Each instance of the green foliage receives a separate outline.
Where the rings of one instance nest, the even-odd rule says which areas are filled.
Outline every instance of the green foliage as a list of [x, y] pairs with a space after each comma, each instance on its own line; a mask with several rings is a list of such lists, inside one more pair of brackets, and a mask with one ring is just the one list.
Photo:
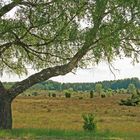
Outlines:
[[120, 93], [122, 94], [126, 94], [127, 93], [127, 89], [122, 88], [121, 90], [120, 88]]
[[32, 95], [33, 96], [37, 96], [39, 94], [37, 92], [33, 92]]
[[134, 84], [129, 84], [128, 89], [128, 93], [132, 94], [136, 94], [136, 88]]
[[[19, 75], [23, 74], [27, 74], [29, 65], [34, 69], [38, 70], [43, 69], [47, 67], [59, 65], [68, 63], [75, 54], [82, 49], [85, 53], [90, 52], [78, 63], [81, 67], [87, 65], [90, 63], [98, 63], [102, 60], [111, 61], [116, 57], [126, 56], [133, 58], [134, 62], [138, 62], [139, 51], [139, 38], [140, 30], [139, 25], [140, 1], [138, 0], [129, 1], [121, 0], [108, 1], [106, 0], [95, 1], [79, 0], [72, 0], [66, 1], [62, 0], [50, 2], [48, 1], [31, 1], [26, 3], [18, 2], [21, 0], [15, 0], [14, 7], [10, 5], [6, 5], [5, 1], [3, 0], [0, 3], [0, 12], [1, 16], [0, 25], [0, 52], [1, 56], [0, 63], [1, 72], [6, 70], [6, 71], [15, 73]], [[12, 18], [6, 18], [3, 12], [7, 13], [16, 6], [20, 6], [19, 7]], [[82, 27], [82, 22], [86, 23], [86, 27]], [[132, 47], [135, 45], [135, 48]]]
[[90, 113], [88, 114], [83, 114], [82, 117], [84, 121], [83, 129], [89, 131], [96, 131], [97, 126], [96, 123], [95, 119], [95, 115], [94, 115]]
[[90, 98], [93, 98], [93, 91], [91, 89], [90, 94]]
[[51, 97], [51, 93], [49, 91], [48, 96]]
[[104, 93], [102, 93], [101, 96], [101, 98], [105, 98], [107, 95]]
[[56, 97], [56, 94], [54, 93], [52, 93], [52, 97]]
[[95, 90], [100, 96], [103, 91], [102, 84], [99, 83], [95, 85]]
[[[77, 91], [87, 91], [89, 92], [93, 90], [94, 92], [95, 88], [95, 85], [98, 84], [102, 84], [103, 90], [111, 92], [113, 92], [113, 90], [116, 90], [116, 92], [121, 94], [122, 93], [127, 93], [127, 91], [129, 84], [134, 84], [137, 89], [140, 89], [140, 82], [138, 78], [127, 78], [129, 79], [115, 80], [107, 81], [92, 83], [61, 83], [53, 81], [50, 80], [39, 83], [30, 88], [30, 89], [37, 90], [46, 90], [55, 91], [55, 90], [59, 91], [64, 90], [64, 91], [66, 90], [70, 90], [70, 92]], [[15, 84], [11, 82], [6, 82], [8, 83], [4, 83], [4, 85], [7, 89], [8, 88]]]
[[67, 98], [71, 98], [71, 93], [69, 91], [65, 91], [65, 97]]
[[42, 140], [46, 139], [53, 140], [59, 137], [59, 139], [74, 140], [95, 140], [108, 139], [108, 140], [113, 138], [114, 139], [118, 139], [119, 136], [119, 139], [130, 139], [130, 138], [138, 140], [140, 136], [140, 134], [138, 133], [131, 133], [129, 132], [125, 133], [114, 131], [116, 132], [108, 131], [110, 130], [101, 131], [93, 133], [88, 133], [85, 131], [73, 130], [69, 130], [51, 129], [45, 129], [39, 128], [41, 129], [33, 128], [25, 128], [27, 129], [21, 128], [23, 129], [19, 128], [18, 129], [14, 129], [11, 131], [1, 130], [0, 133], [0, 137], [3, 139], [9, 139], [9, 138], [14, 140], [17, 139], [28, 139], [32, 140], [37, 139], [42, 139]]
[[110, 97], [114, 94], [112, 93], [116, 93], [111, 89], [109, 88], [106, 93], [107, 96]]
[[130, 98], [126, 99], [122, 99], [119, 104], [122, 105], [131, 106], [135, 106], [140, 105], [140, 95], [138, 94], [132, 94], [132, 96]]

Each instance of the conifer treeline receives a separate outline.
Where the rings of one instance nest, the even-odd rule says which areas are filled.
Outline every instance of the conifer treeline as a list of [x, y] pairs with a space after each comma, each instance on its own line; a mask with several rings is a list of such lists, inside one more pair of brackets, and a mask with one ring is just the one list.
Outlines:
[[102, 84], [102, 85], [105, 90], [110, 89], [114, 90], [121, 89], [127, 89], [129, 84], [134, 84], [136, 88], [140, 89], [140, 80], [137, 78], [127, 78], [129, 79], [113, 80], [109, 81], [105, 81], [93, 83], [62, 83], [51, 81], [49, 81], [43, 82], [32, 87], [33, 89], [37, 89], [54, 90], [60, 90], [71, 89], [75, 91], [88, 91], [95, 90], [95, 85], [99, 83]]
[[[52, 81], [51, 80], [47, 81], [37, 84], [30, 88], [32, 89], [49, 90], [63, 90], [70, 89], [76, 91], [88, 91], [95, 90], [95, 85], [99, 83], [102, 84], [102, 85], [105, 90], [110, 89], [114, 90], [121, 89], [127, 89], [129, 84], [134, 84], [136, 88], [140, 89], [140, 80], [137, 78], [129, 78], [125, 79], [117, 80], [105, 81], [93, 83], [63, 83]], [[10, 82], [7, 83], [5, 83], [5, 86], [8, 88], [14, 84]]]

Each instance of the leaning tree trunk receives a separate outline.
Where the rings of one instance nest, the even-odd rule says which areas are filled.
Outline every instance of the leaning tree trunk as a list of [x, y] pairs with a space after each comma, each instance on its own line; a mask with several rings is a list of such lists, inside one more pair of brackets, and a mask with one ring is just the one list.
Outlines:
[[0, 99], [0, 129], [12, 129], [12, 115], [11, 104], [11, 100], [4, 98], [6, 99]]

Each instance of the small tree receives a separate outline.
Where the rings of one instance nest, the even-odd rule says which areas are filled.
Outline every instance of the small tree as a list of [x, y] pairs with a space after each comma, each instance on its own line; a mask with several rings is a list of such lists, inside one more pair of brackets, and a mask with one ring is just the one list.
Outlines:
[[128, 93], [133, 94], [137, 94], [137, 92], [136, 88], [134, 84], [129, 84], [127, 89]]
[[96, 84], [95, 86], [95, 90], [100, 96], [103, 90], [102, 87], [102, 84]]
[[83, 128], [85, 130], [91, 131], [95, 131], [97, 127], [96, 126], [95, 115], [94, 115], [90, 113], [88, 114], [86, 114], [82, 115], [83, 119], [84, 119], [84, 123]]

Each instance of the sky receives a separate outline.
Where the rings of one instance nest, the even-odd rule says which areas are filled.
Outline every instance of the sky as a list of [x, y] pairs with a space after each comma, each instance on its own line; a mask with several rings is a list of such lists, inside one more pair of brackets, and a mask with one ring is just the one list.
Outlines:
[[[119, 60], [117, 60], [112, 63], [115, 68], [115, 69], [112, 68], [113, 73], [111, 72], [107, 63], [106, 62], [102, 62], [95, 66], [90, 67], [86, 69], [79, 69], [74, 73], [76, 74], [70, 73], [69, 73], [64, 76], [58, 76], [50, 79], [52, 80], [64, 83], [71, 82], [71, 83], [76, 82], [94, 82], [108, 80], [114, 80], [128, 78], [136, 77], [140, 79], [140, 63], [138, 63], [134, 65], [132, 65], [132, 60], [127, 58], [124, 59]], [[29, 75], [25, 77], [26, 76], [24, 76], [20, 78], [19, 77], [15, 75], [5, 74], [0, 78], [2, 82], [3, 81], [10, 81], [10, 82], [14, 81], [18, 81], [22, 80], [26, 78], [30, 75], [34, 73], [34, 72], [35, 71], [31, 70]], [[115, 73], [115, 77], [114, 75]], [[116, 69], [118, 70], [115, 70]]]

